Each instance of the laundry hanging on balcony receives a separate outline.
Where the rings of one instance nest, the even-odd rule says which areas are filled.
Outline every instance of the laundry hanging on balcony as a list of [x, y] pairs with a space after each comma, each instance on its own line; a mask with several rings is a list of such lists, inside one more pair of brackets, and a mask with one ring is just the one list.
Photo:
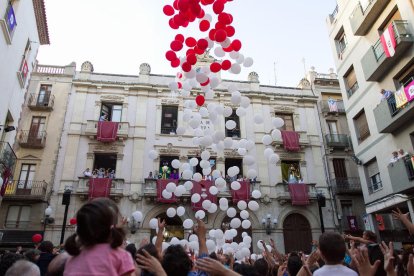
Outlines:
[[397, 91], [394, 93], [395, 95], [396, 108], [399, 108], [397, 109], [404, 107], [404, 105], [408, 103], [408, 100], [405, 93], [404, 88], [401, 88], [401, 89]]
[[162, 203], [173, 203], [177, 202], [177, 199], [173, 192], [171, 199], [168, 199], [163, 197], [162, 193], [166, 188], [167, 184], [171, 182], [176, 184], [176, 185], [178, 184], [178, 180], [170, 179], [160, 179], [156, 181], [157, 188], [157, 197], [156, 201]]
[[91, 178], [89, 181], [89, 198], [90, 200], [95, 198], [104, 197], [109, 197], [112, 183], [112, 179], [108, 178]]
[[385, 53], [386, 57], [390, 57], [394, 56], [397, 43], [396, 42], [395, 35], [394, 31], [393, 24], [390, 24], [387, 28], [383, 33], [380, 38], [381, 43]]
[[216, 195], [212, 195], [209, 190], [211, 186], [214, 186], [214, 182], [212, 181], [207, 180], [203, 180], [199, 182], [193, 181], [193, 187], [191, 191], [191, 195], [198, 193], [201, 197], [200, 201], [196, 203], [191, 203], [191, 204], [193, 211], [203, 210], [202, 203], [205, 200], [209, 200], [213, 203], [217, 204], [217, 197]]
[[303, 184], [297, 183], [295, 184], [288, 184], [288, 186], [289, 192], [291, 197], [292, 205], [308, 205], [309, 203], [308, 188], [306, 184]]
[[298, 133], [294, 131], [281, 131], [283, 142], [285, 150], [290, 151], [300, 151], [299, 138], [300, 137]]
[[414, 80], [413, 80], [405, 86], [404, 89], [408, 102], [410, 102], [414, 100]]
[[241, 186], [239, 190], [231, 190], [232, 200], [234, 204], [235, 204], [242, 200], [248, 202], [250, 199], [250, 182], [248, 181], [239, 181], [239, 182]]
[[100, 121], [99, 123], [98, 121], [97, 134], [97, 140], [101, 142], [107, 143], [108, 142], [113, 142], [116, 140], [119, 122], [114, 122]]
[[6, 168], [3, 173], [2, 178], [3, 179], [3, 183], [0, 183], [1, 184], [0, 195], [2, 197], [4, 196], [7, 188], [9, 184], [9, 179], [12, 174], [12, 171], [8, 168]]
[[348, 226], [351, 231], [356, 231], [358, 230], [358, 226], [356, 216], [347, 216]]

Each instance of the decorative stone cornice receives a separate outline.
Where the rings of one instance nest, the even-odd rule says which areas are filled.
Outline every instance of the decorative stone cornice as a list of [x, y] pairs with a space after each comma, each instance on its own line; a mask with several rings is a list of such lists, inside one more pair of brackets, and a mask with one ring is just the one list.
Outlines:
[[100, 99], [102, 100], [100, 101], [109, 101], [122, 102], [124, 101], [124, 97], [123, 96], [115, 95], [101, 95]]
[[165, 98], [161, 99], [161, 104], [164, 105], [179, 105], [180, 101], [180, 99], [176, 98]]
[[44, 0], [33, 0], [33, 5], [36, 21], [37, 28], [39, 37], [39, 41], [41, 45], [46, 45], [50, 44], [49, 34], [48, 29], [46, 13], [45, 8]]

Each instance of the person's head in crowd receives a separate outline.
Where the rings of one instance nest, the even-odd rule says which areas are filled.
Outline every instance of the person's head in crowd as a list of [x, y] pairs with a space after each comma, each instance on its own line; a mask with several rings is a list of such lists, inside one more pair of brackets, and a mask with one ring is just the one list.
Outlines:
[[137, 251], [137, 249], [134, 243], [132, 243], [128, 244], [125, 248], [125, 250], [129, 252], [131, 255], [133, 259], [134, 260], [135, 260]]
[[367, 230], [366, 229], [363, 233], [363, 239], [370, 241], [374, 243], [377, 243], [377, 237], [375, 233], [371, 231]]
[[301, 257], [296, 252], [292, 252], [289, 256], [288, 258], [287, 265], [287, 270], [289, 274], [289, 276], [296, 276], [300, 269], [301, 269], [302, 265]]
[[65, 252], [60, 254], [52, 260], [53, 261], [49, 264], [47, 274], [49, 276], [63, 276], [66, 262], [70, 257], [70, 255]]
[[246, 276], [256, 276], [260, 274], [256, 274], [256, 273], [253, 266], [245, 264], [240, 264], [236, 263], [233, 270], [241, 275]]
[[215, 260], [219, 260], [218, 256], [217, 256], [216, 252], [213, 252], [210, 254], [209, 255], [210, 258]]
[[48, 253], [52, 254], [53, 252], [54, 247], [52, 242], [48, 241], [42, 241], [39, 246], [38, 249], [43, 253]]
[[25, 258], [30, 261], [34, 263], [39, 259], [40, 254], [40, 250], [36, 249], [31, 249], [27, 251], [24, 254]]
[[15, 262], [24, 258], [21, 254], [19, 254], [8, 252], [3, 255], [0, 261], [0, 275], [5, 275], [6, 272]]
[[341, 264], [345, 256], [346, 252], [346, 246], [344, 238], [340, 234], [333, 232], [325, 232], [320, 236], [319, 241], [319, 248], [321, 255], [323, 259], [327, 265], [332, 265]]
[[122, 228], [116, 227], [118, 215], [119, 211], [117, 205], [111, 200], [107, 198], [97, 198], [83, 205], [76, 214], [77, 224], [76, 233], [68, 238], [65, 244], [65, 248], [68, 253], [73, 256], [76, 256], [80, 254], [80, 248], [82, 247], [86, 248], [91, 247], [97, 244], [108, 243], [115, 249], [123, 244], [125, 234]]
[[165, 250], [162, 261], [162, 266], [168, 276], [176, 276], [187, 275], [189, 271], [191, 271], [193, 265], [192, 261], [185, 251], [181, 245], [171, 245]]
[[40, 276], [40, 272], [39, 267], [35, 264], [29, 261], [25, 260], [18, 260], [8, 269], [5, 275], [6, 276]]
[[269, 266], [265, 259], [261, 258], [257, 260], [256, 260], [253, 265], [254, 270], [256, 271], [258, 275], [268, 275], [269, 271]]

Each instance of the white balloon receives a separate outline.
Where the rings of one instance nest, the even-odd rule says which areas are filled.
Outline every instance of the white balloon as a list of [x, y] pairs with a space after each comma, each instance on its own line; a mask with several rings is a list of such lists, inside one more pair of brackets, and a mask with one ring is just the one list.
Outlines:
[[210, 194], [213, 195], [217, 195], [218, 191], [218, 188], [215, 186], [211, 186], [209, 189]]
[[245, 210], [247, 207], [247, 203], [243, 200], [242, 200], [237, 203], [237, 207], [241, 210]]
[[264, 151], [264, 155], [268, 160], [270, 156], [270, 155], [274, 153], [273, 149], [271, 148], [266, 148]]
[[235, 105], [239, 105], [241, 101], [241, 93], [238, 91], [234, 91], [233, 93], [232, 91], [231, 98], [231, 103]]
[[204, 160], [208, 160], [210, 157], [210, 152], [206, 150], [204, 150], [201, 154], [201, 159]]
[[181, 168], [181, 170], [185, 171], [183, 170], [189, 170], [190, 168], [190, 164], [188, 163], [182, 163]]
[[216, 131], [213, 136], [214, 136], [214, 141], [215, 139], [216, 143], [220, 141], [224, 140], [225, 136], [225, 133], [222, 131]]
[[180, 186], [177, 186], [174, 192], [175, 196], [180, 197], [186, 192], [186, 188], [182, 185], [178, 185]]
[[202, 175], [199, 173], [195, 173], [193, 176], [193, 180], [197, 182], [200, 182], [202, 179]]
[[231, 52], [229, 53], [231, 54], [229, 54], [232, 59], [236, 60], [239, 56], [239, 52], [233, 51]]
[[192, 195], [191, 198], [191, 202], [194, 203], [198, 203], [201, 199], [201, 198], [200, 194], [196, 193]]
[[172, 193], [167, 191], [168, 190], [163, 190], [162, 193], [163, 198], [167, 199], [171, 199], [172, 197]]
[[246, 166], [250, 166], [254, 164], [255, 164], [255, 158], [253, 156], [249, 155], [245, 155], [243, 158], [243, 164], [248, 165]]
[[228, 175], [231, 177], [237, 176], [239, 174], [240, 170], [237, 166], [234, 166], [230, 167], [227, 171]]
[[257, 246], [260, 250], [264, 250], [263, 243], [262, 245], [262, 240], [260, 240], [257, 242]]
[[184, 135], [186, 130], [186, 128], [181, 126], [177, 127], [176, 131], [177, 135]]
[[178, 216], [180, 216], [180, 217], [184, 215], [185, 213], [185, 208], [182, 206], [178, 206], [176, 211]]
[[237, 151], [239, 155], [244, 156], [247, 152], [248, 151], [244, 148], [239, 148]]
[[188, 170], [184, 170], [182, 174], [182, 178], [187, 180], [192, 178], [193, 172], [194, 171]]
[[155, 150], [150, 150], [148, 154], [149, 158], [153, 160], [157, 159], [158, 155], [158, 152]]
[[200, 167], [204, 169], [209, 168], [210, 168], [210, 162], [207, 160], [201, 160], [200, 165]]
[[202, 203], [202, 205], [203, 209], [207, 210], [211, 207], [212, 203], [210, 200], [204, 200]]
[[174, 237], [173, 237], [170, 242], [171, 245], [178, 245], [180, 242], [178, 238]]
[[200, 115], [204, 118], [208, 117], [209, 116], [209, 112], [207, 108], [203, 107], [202, 106], [199, 110]]
[[231, 207], [227, 209], [227, 216], [231, 218], [235, 217], [237, 213], [236, 209], [232, 207]]
[[229, 120], [225, 123], [226, 129], [231, 130], [235, 129], [237, 125], [235, 121], [233, 120]]
[[240, 54], [236, 61], [238, 65], [239, 64], [243, 64], [244, 60], [244, 55], [242, 54]]
[[269, 163], [274, 164], [276, 164], [279, 160], [280, 159], [278, 154], [274, 153], [273, 153], [268, 157]]
[[247, 57], [244, 59], [243, 66], [247, 68], [252, 66], [253, 64], [253, 59], [251, 57]]
[[236, 115], [240, 117], [242, 117], [246, 115], [246, 109], [242, 107], [238, 107], [236, 110]]
[[158, 226], [158, 222], [157, 218], [153, 218], [149, 221], [149, 225], [151, 229], [156, 229]]
[[246, 148], [245, 146], [246, 150], [247, 150], [249, 151], [253, 149], [255, 145], [255, 142], [251, 140], [248, 140], [246, 144]]
[[224, 111], [224, 106], [220, 104], [216, 106], [216, 110], [215, 111], [218, 115], [222, 115]]
[[136, 211], [132, 213], [132, 217], [136, 220], [134, 221], [142, 222], [143, 216], [142, 212], [138, 211]]
[[262, 124], [264, 121], [263, 116], [260, 114], [256, 114], [254, 117], [254, 122], [257, 124]]
[[244, 238], [243, 236], [243, 243], [247, 244], [251, 244], [252, 240], [253, 239], [249, 236], [247, 234]]
[[172, 218], [176, 216], [176, 212], [175, 208], [171, 207], [167, 209], [166, 213], [168, 217]]
[[242, 210], [240, 213], [240, 217], [243, 219], [248, 219], [249, 217], [249, 212], [246, 210]]
[[205, 218], [205, 212], [203, 210], [199, 210], [195, 213], [195, 217], [201, 220]]
[[259, 190], [256, 190], [252, 191], [252, 197], [256, 199], [259, 199], [261, 196], [261, 192]]
[[219, 203], [219, 205], [228, 205], [228, 200], [225, 198], [220, 198]]
[[223, 115], [224, 117], [228, 117], [232, 115], [233, 111], [233, 109], [231, 107], [227, 106], [225, 107], [224, 108]]
[[240, 227], [241, 225], [241, 220], [238, 218], [233, 218], [230, 223], [230, 226], [234, 229], [236, 229]]
[[197, 137], [193, 137], [192, 141], [193, 143], [193, 145], [198, 146], [200, 145], [200, 139]]
[[192, 220], [191, 219], [187, 219], [185, 220], [184, 220], [183, 224], [184, 228], [188, 229], [192, 228], [194, 224]]
[[280, 140], [282, 139], [281, 135], [281, 131], [278, 129], [274, 129], [271, 133], [271, 135], [274, 141], [275, 140]]
[[217, 204], [213, 203], [212, 203], [210, 207], [209, 207], [207, 211], [210, 213], [215, 213], [217, 210], [218, 209]]
[[192, 127], [194, 129], [198, 128], [201, 122], [202, 121], [195, 118], [192, 118], [189, 122], [190, 127]]
[[220, 83], [220, 79], [216, 77], [211, 77], [210, 80], [210, 87], [213, 89], [217, 88]]
[[206, 245], [209, 252], [215, 251], [216, 247], [216, 245], [214, 241], [209, 239], [210, 240], [206, 240]]
[[224, 140], [224, 144], [225, 148], [232, 148], [233, 144], [233, 142], [232, 138], [228, 137], [227, 136]]
[[196, 77], [197, 82], [201, 83], [205, 83], [208, 79], [208, 76], [204, 73], [198, 73], [197, 72]]
[[231, 184], [231, 189], [234, 190], [239, 190], [241, 188], [241, 184], [237, 181], [233, 181]]
[[216, 169], [217, 170], [215, 170], [212, 172], [212, 176], [215, 178], [220, 178], [221, 176], [221, 172], [220, 171]]
[[242, 96], [241, 99], [240, 106], [244, 108], [248, 108], [249, 107], [250, 103], [251, 102], [249, 98], [245, 96]]
[[242, 224], [242, 228], [245, 229], [249, 229], [251, 226], [251, 222], [248, 220], [243, 220]]
[[200, 128], [198, 128], [194, 130], [194, 136], [200, 137], [203, 136], [204, 133], [202, 129]]
[[191, 181], [186, 181], [184, 184], [185, 189], [188, 191], [190, 191], [193, 187], [193, 182]]
[[179, 169], [181, 165], [181, 162], [179, 160], [175, 159], [171, 162], [172, 167], [176, 169]]
[[[183, 240], [180, 240], [179, 244], [184, 248], [188, 247], [189, 246], [189, 242], [185, 239], [181, 239]], [[155, 244], [154, 242], [153, 244]]]
[[215, 240], [219, 239], [222, 239], [224, 235], [223, 231], [220, 229], [216, 229], [214, 235], [214, 237], [217, 239]]
[[266, 146], [270, 145], [273, 141], [272, 137], [269, 135], [264, 135], [262, 139], [262, 143]]
[[225, 53], [222, 47], [218, 47], [214, 49], [214, 54], [218, 57], [224, 57], [225, 55]]
[[199, 162], [197, 158], [193, 157], [194, 158], [191, 158], [189, 162], [190, 162], [190, 165], [194, 167], [198, 165]]
[[247, 173], [247, 178], [252, 179], [253, 179], [257, 177], [257, 171], [254, 169], [249, 169]]
[[203, 171], [203, 175], [207, 176], [208, 175], [211, 173], [211, 167], [206, 167], [208, 168], [203, 168], [202, 173]]
[[252, 211], [254, 212], [258, 210], [259, 208], [259, 204], [255, 201], [250, 201], [248, 204], [248, 208]]
[[233, 63], [230, 69], [230, 72], [234, 74], [239, 74], [241, 71], [241, 66], [237, 63]]
[[218, 188], [222, 187], [226, 185], [226, 180], [224, 180], [224, 179], [220, 177], [221, 178], [217, 178], [215, 181], [215, 184], [217, 187]]
[[281, 118], [277, 117], [272, 119], [272, 123], [275, 128], [279, 128], [283, 127], [284, 123], [284, 120]]

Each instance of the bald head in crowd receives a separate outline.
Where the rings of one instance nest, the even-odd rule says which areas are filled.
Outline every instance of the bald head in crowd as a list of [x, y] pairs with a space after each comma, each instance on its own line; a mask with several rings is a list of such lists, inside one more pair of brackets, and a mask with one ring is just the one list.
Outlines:
[[5, 276], [23, 276], [21, 275], [30, 276], [40, 276], [40, 271], [37, 265], [31, 262], [24, 260], [20, 260], [16, 262], [7, 270]]

